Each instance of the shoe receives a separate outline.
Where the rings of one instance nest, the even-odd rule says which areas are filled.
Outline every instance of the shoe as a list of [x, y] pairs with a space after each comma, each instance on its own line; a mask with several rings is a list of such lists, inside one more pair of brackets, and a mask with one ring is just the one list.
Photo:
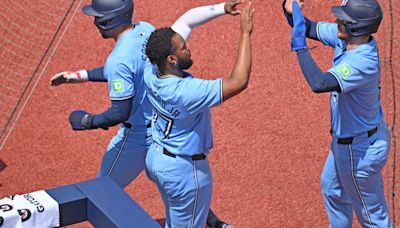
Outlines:
[[218, 221], [215, 225], [215, 228], [234, 228], [233, 226], [222, 221]]

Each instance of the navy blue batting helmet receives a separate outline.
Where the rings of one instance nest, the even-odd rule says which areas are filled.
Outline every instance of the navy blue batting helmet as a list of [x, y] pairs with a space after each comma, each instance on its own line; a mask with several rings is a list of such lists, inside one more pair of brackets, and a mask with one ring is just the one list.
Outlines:
[[133, 15], [133, 0], [92, 0], [92, 4], [86, 6], [82, 9], [85, 14], [91, 16], [95, 16], [95, 24], [99, 29], [103, 33], [113, 29], [119, 26], [124, 25], [131, 24]]
[[376, 0], [343, 0], [341, 6], [336, 6], [332, 7], [332, 12], [338, 19], [346, 22], [345, 27], [347, 32], [351, 35], [356, 37], [366, 35], [372, 34], [377, 32], [382, 19], [383, 15], [381, 8], [379, 4]]

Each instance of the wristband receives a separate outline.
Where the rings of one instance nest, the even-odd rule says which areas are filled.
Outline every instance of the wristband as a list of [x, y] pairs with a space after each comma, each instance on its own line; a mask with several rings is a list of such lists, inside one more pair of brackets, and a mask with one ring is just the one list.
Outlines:
[[86, 81], [90, 80], [88, 78], [88, 73], [87, 71], [83, 69], [83, 70], [76, 71], [75, 73], [77, 77], [77, 80], [80, 81]]

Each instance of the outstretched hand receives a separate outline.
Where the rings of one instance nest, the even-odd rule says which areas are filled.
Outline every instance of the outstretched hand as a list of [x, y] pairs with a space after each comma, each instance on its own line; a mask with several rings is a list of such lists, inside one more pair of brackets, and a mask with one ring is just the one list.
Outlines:
[[49, 84], [52, 86], [57, 86], [66, 83], [80, 83], [88, 80], [87, 71], [85, 70], [81, 70], [79, 71], [74, 72], [70, 71], [66, 71], [59, 73], [55, 75], [50, 79]]
[[243, 0], [227, 0], [224, 7], [226, 13], [232, 15], [237, 15], [241, 13], [241, 11], [236, 8], [239, 5], [245, 1]]
[[57, 86], [64, 83], [67, 83], [67, 79], [66, 75], [70, 73], [68, 72], [62, 72], [60, 73], [59, 73], [53, 76], [50, 80], [49, 84], [52, 86]]
[[253, 23], [252, 18], [255, 11], [255, 9], [251, 7], [251, 2], [249, 2], [243, 9], [242, 13], [241, 14], [241, 30], [242, 34], [247, 34], [251, 35], [253, 28]]
[[301, 8], [297, 0], [292, 2], [292, 10], [293, 8], [292, 16], [293, 20], [292, 37], [292, 41], [291, 45], [292, 47], [292, 51], [297, 51], [303, 49], [307, 49], [306, 38], [306, 29], [307, 31], [306, 23], [305, 19], [301, 11]]

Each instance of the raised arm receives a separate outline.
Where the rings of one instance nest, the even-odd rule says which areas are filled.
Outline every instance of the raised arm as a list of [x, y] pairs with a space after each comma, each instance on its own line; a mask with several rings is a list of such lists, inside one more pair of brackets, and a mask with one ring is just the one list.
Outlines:
[[316, 63], [313, 59], [307, 47], [306, 38], [306, 21], [302, 14], [300, 5], [298, 4], [297, 0], [293, 0], [291, 9], [292, 9], [293, 28], [292, 31], [292, 50], [297, 52], [298, 60], [302, 71], [304, 76], [311, 88], [313, 92], [317, 93], [330, 92], [334, 91], [341, 92], [341, 89], [339, 83], [335, 77], [335, 76], [328, 72], [323, 72]]
[[237, 58], [235, 64], [229, 77], [223, 79], [223, 102], [234, 96], [238, 94], [247, 88], [248, 83], [251, 71], [252, 60], [251, 43], [251, 34], [253, 29], [253, 25], [252, 18], [255, 10], [251, 7], [251, 3], [247, 3], [249, 4], [243, 9], [240, 22], [241, 28], [239, 46]]
[[192, 30], [198, 26], [202, 25], [216, 18], [226, 14], [235, 15], [240, 14], [240, 11], [235, 8], [244, 1], [242, 0], [228, 0], [224, 3], [220, 3], [220, 4], [204, 6], [193, 8], [188, 11], [176, 20], [174, 24], [171, 26], [172, 30], [181, 35], [184, 40], [187, 41], [190, 35]]
[[[307, 28], [306, 33], [306, 37], [311, 39], [318, 40], [317, 30], [317, 26], [318, 22], [313, 21], [305, 17], [306, 26]], [[292, 10], [292, 4], [293, 0], [284, 0], [282, 4], [283, 11], [288, 23], [291, 27], [293, 27]], [[298, 3], [300, 3], [300, 7], [302, 7], [304, 3], [304, 0], [302, 0]]]

